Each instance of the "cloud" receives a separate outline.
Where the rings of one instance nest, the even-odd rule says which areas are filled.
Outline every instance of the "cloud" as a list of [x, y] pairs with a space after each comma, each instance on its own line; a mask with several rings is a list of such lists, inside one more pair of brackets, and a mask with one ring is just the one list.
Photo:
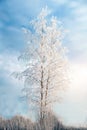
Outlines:
[[59, 6], [63, 4], [65, 4], [69, 2], [69, 0], [60, 0], [62, 1], [58, 0], [50, 0], [52, 1], [59, 5]]
[[6, 0], [1, 3], [3, 4], [0, 4], [0, 18], [1, 16], [0, 25], [0, 51], [3, 51], [7, 49], [20, 50], [20, 48], [22, 48], [24, 44], [23, 34], [21, 29], [23, 25], [24, 26], [28, 26], [29, 20], [33, 17], [39, 13], [40, 9], [40, 5], [41, 5], [39, 0], [34, 1], [34, 5], [32, 1], [30, 1], [26, 0], [26, 2], [24, 1], [18, 0], [20, 1], [15, 0], [14, 2], [14, 0], [6, 1]]
[[[22, 94], [23, 82], [13, 78], [11, 75], [12, 72], [15, 71], [23, 69], [22, 67], [23, 66], [19, 64], [17, 60], [17, 55], [18, 57], [17, 53], [13, 53], [12, 55], [8, 53], [2, 53], [4, 54], [0, 55], [0, 74], [1, 72], [0, 79], [0, 115], [7, 117], [12, 116], [16, 114], [23, 114], [21, 113], [25, 114], [26, 113], [28, 108], [27, 107], [26, 102], [21, 101], [20, 97], [23, 96]], [[15, 108], [16, 105], [16, 110]]]
[[[70, 42], [66, 45], [69, 47], [70, 51], [70, 58], [73, 58], [70, 60], [74, 59], [73, 60], [77, 59], [77, 63], [78, 61], [82, 62], [85, 62], [87, 55], [87, 23], [86, 25], [87, 21], [87, 15], [86, 17], [87, 11], [87, 4], [83, 1], [84, 2], [80, 1], [70, 1], [68, 5], [71, 13], [70, 14], [67, 19], [68, 20], [64, 19], [65, 20], [66, 28], [68, 28], [69, 32], [70, 30], [68, 37], [69, 41], [67, 42]], [[84, 58], [84, 61], [83, 60]]]

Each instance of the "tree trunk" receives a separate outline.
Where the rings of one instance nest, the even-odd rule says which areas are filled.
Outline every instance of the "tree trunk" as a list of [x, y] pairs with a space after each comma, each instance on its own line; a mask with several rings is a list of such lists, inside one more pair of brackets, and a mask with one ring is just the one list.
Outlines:
[[43, 72], [43, 67], [41, 65], [41, 98], [40, 111], [40, 124], [41, 130], [44, 130], [44, 109], [43, 111], [44, 107], [44, 100], [43, 102], [44, 95], [43, 91], [44, 87], [43, 82], [43, 76], [44, 70]]

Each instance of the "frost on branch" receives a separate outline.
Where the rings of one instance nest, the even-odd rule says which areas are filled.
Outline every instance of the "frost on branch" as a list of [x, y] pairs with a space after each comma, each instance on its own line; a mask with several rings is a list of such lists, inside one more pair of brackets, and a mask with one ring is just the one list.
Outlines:
[[36, 19], [30, 22], [30, 26], [32, 26], [32, 29], [29, 30], [25, 29], [26, 34], [28, 37], [27, 45], [24, 51], [19, 58], [19, 60], [23, 60], [25, 63], [25, 70], [19, 73], [19, 77], [23, 77], [24, 79], [24, 91], [26, 96], [28, 100], [32, 105], [36, 105], [39, 111], [40, 117], [41, 119], [45, 117], [44, 116], [46, 112], [49, 108], [51, 104], [59, 100], [59, 95], [60, 91], [66, 88], [68, 84], [67, 77], [67, 59], [65, 55], [66, 54], [66, 50], [64, 46], [63, 48], [62, 42], [63, 34], [62, 26], [55, 16], [54, 18], [53, 16], [49, 21], [47, 17], [48, 15], [47, 9], [42, 9], [42, 11]]

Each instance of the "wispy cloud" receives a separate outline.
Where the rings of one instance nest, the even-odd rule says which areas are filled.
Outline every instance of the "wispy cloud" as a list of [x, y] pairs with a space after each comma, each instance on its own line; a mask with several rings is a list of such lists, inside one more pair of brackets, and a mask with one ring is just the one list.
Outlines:
[[51, 0], [51, 1], [56, 3], [57, 5], [58, 3], [58, 7], [59, 6], [63, 4], [65, 4], [69, 2], [69, 0], [60, 0], [62, 1], [58, 0]]
[[83, 1], [84, 2], [80, 1], [71, 1], [68, 6], [69, 6], [71, 13], [68, 17], [68, 20], [64, 20], [66, 21], [66, 25], [70, 32], [69, 33], [69, 37], [68, 37], [70, 41], [69, 42], [68, 44], [67, 44], [70, 49], [71, 53], [70, 55], [74, 57], [71, 58], [77, 58], [78, 60], [76, 61], [80, 60], [85, 59], [87, 55], [87, 36], [86, 38], [87, 34], [87, 18], [86, 13], [87, 15], [86, 11], [87, 13], [87, 4]]
[[[0, 110], [0, 115], [7, 116], [11, 116], [17, 114], [21, 114], [21, 113], [25, 114], [27, 110], [26, 102], [20, 102], [20, 99], [22, 95], [21, 91], [23, 87], [23, 82], [19, 82], [18, 80], [13, 78], [11, 75], [12, 72], [17, 70], [21, 70], [21, 66], [22, 68], [21, 64], [20, 66], [17, 60], [17, 55], [18, 57], [17, 53], [10, 55], [12, 54], [5, 53], [1, 55], [0, 56], [0, 74], [1, 72], [0, 79], [0, 107], [1, 105]], [[16, 105], [16, 110], [15, 108]]]

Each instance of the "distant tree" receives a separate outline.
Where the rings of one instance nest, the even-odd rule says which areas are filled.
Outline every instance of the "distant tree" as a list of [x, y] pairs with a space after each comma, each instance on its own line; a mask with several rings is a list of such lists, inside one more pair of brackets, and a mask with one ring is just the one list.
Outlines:
[[[38, 17], [34, 20], [30, 22], [31, 26], [30, 25], [29, 29], [24, 29], [25, 32], [28, 38], [27, 45], [24, 51], [19, 58], [19, 60], [23, 60], [25, 64], [25, 68], [23, 71], [15, 73], [15, 76], [20, 79], [23, 78], [24, 80], [24, 91], [29, 103], [32, 105], [37, 106], [34, 108], [38, 109], [39, 118], [41, 126], [43, 125], [43, 122], [47, 112], [50, 108], [53, 103], [59, 101], [60, 93], [57, 92], [59, 92], [67, 87], [68, 83], [67, 78], [67, 59], [65, 55], [66, 51], [65, 47], [63, 47], [62, 42], [63, 36], [63, 32], [62, 27], [56, 17], [52, 17], [48, 19], [47, 14], [48, 16], [49, 12], [46, 7], [45, 9], [42, 9], [42, 10]], [[40, 129], [43, 130], [43, 128]]]
[[15, 116], [10, 120], [10, 125], [13, 130], [33, 130], [33, 124], [30, 120], [19, 115]]
[[32, 123], [30, 119], [26, 118], [25, 118], [22, 116], [16, 115], [18, 116], [15, 116], [10, 119], [5, 119], [1, 117], [0, 118], [0, 130], [34, 130], [34, 123]]
[[3, 130], [5, 126], [5, 121], [1, 116], [0, 118], [0, 130]]

